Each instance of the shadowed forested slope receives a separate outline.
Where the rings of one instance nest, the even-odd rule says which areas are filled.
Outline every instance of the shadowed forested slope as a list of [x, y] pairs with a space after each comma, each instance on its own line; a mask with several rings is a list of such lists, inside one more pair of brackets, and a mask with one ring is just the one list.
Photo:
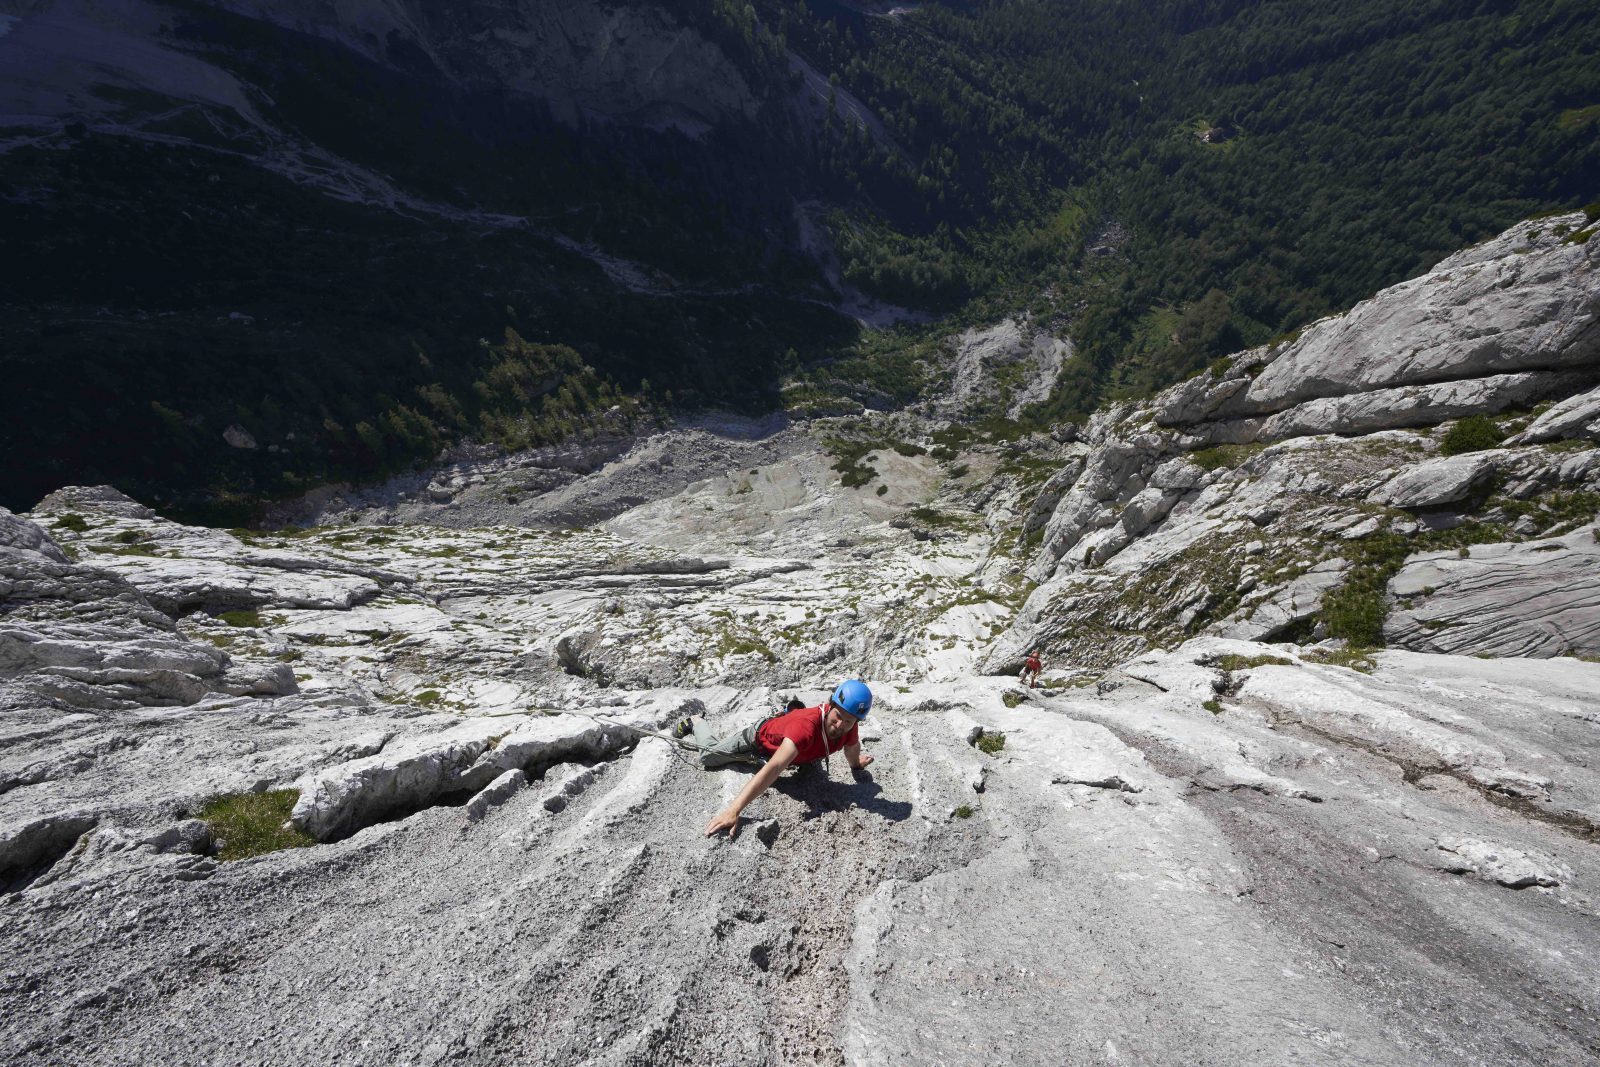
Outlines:
[[[423, 460], [463, 433], [517, 445], [573, 433], [632, 396], [611, 419], [661, 404], [773, 406], [785, 377], [801, 377], [796, 396], [902, 400], [929, 341], [954, 327], [1028, 309], [1078, 343], [1052, 398], [1028, 414], [1034, 424], [1081, 415], [1108, 397], [1143, 392], [1349, 304], [1530, 213], [1584, 204], [1600, 194], [1600, 13], [1588, 3], [1171, 0], [1061, 4], [1021, 0], [865, 9], [821, 0], [648, 4], [717, 46], [751, 90], [750, 114], [689, 135], [668, 125], [557, 121], [543, 105], [482, 84], [447, 83], [422, 59], [386, 65], [327, 41], [196, 3], [170, 4], [161, 42], [230, 71], [288, 143], [322, 149], [438, 210], [342, 201], [260, 165], [276, 151], [217, 108], [110, 85], [96, 89], [112, 112], [9, 143], [0, 158], [0, 256], [18, 268], [0, 301], [0, 360], [14, 400], [0, 426], [8, 463], [0, 503], [21, 507], [63, 481], [111, 481], [145, 494], [275, 494]], [[795, 202], [815, 204], [851, 286], [941, 320], [890, 334], [867, 333], [825, 306], [835, 298], [795, 232]], [[220, 445], [233, 424], [259, 441], [255, 451]]]

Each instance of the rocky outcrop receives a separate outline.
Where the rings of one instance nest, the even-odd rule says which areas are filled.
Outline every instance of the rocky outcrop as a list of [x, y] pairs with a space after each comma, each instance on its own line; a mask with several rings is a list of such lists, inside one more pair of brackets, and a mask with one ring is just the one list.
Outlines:
[[1342, 396], [1408, 385], [1488, 377], [1522, 371], [1593, 367], [1600, 358], [1600, 283], [1596, 279], [1595, 252], [1586, 244], [1565, 242], [1559, 222], [1580, 225], [1579, 217], [1522, 223], [1493, 240], [1445, 259], [1424, 276], [1386, 290], [1341, 316], [1312, 325], [1272, 360], [1242, 393], [1240, 407], [1249, 412], [1277, 411], [1314, 398]]
[[1485, 488], [1496, 472], [1496, 457], [1493, 453], [1480, 452], [1427, 460], [1404, 468], [1369, 495], [1368, 499], [1378, 504], [1410, 510], [1428, 510], [1464, 502], [1475, 493]]
[[655, 728], [653, 717], [627, 713], [627, 718], [609, 717], [604, 721], [586, 717], [535, 718], [508, 729], [506, 720], [478, 719], [442, 734], [388, 747], [382, 753], [325, 769], [304, 782], [291, 819], [318, 840], [332, 840], [383, 819], [414, 813], [451, 794], [472, 795], [480, 813], [503, 798], [490, 789], [496, 781], [505, 795], [515, 791], [506, 773], [534, 771], [579, 757], [591, 760], [603, 759], [636, 742], [637, 731]]
[[1387, 586], [1395, 604], [1384, 627], [1384, 638], [1391, 646], [1430, 652], [1487, 654], [1505, 656], [1600, 655], [1600, 526], [1589, 525], [1563, 537], [1513, 544], [1489, 544], [1442, 552], [1422, 553], [1412, 557]]
[[280, 666], [235, 672], [225, 651], [180, 636], [170, 618], [155, 609], [136, 587], [115, 573], [73, 563], [39, 526], [0, 509], [0, 708], [44, 699], [61, 706], [94, 709], [193, 704], [212, 692], [294, 692], [293, 673]]
[[1521, 432], [1506, 443], [1515, 445], [1567, 439], [1582, 439], [1600, 440], [1600, 386], [1570, 397], [1551, 406], [1536, 418]]
[[1507, 374], [1425, 385], [1408, 385], [1330, 398], [1310, 400], [1260, 421], [1258, 428], [1246, 433], [1246, 427], [1256, 427], [1256, 420], [1240, 420], [1221, 435], [1223, 440], [1242, 439], [1273, 440], [1322, 434], [1367, 434], [1383, 430], [1431, 426], [1452, 419], [1478, 414], [1493, 414], [1520, 405], [1530, 405], [1590, 384], [1595, 376], [1588, 371]]
[[174, 618], [200, 610], [215, 614], [272, 605], [342, 610], [372, 600], [389, 587], [406, 585], [407, 578], [382, 569], [330, 559], [314, 560], [286, 550], [256, 550], [225, 531], [193, 529], [167, 522], [110, 487], [70, 487], [47, 496], [32, 512], [42, 520], [81, 522], [102, 533], [85, 544], [90, 551], [124, 556], [117, 569], [154, 607]]
[[[1146, 648], [1204, 632], [1256, 639], [1324, 634], [1323, 598], [1365, 574], [1351, 562], [1369, 560], [1368, 538], [1414, 538], [1418, 552], [1440, 545], [1446, 529], [1467, 527], [1456, 539], [1523, 541], [1596, 518], [1590, 495], [1600, 484], [1592, 453], [1530, 448], [1537, 442], [1590, 436], [1595, 379], [1600, 376], [1600, 280], [1589, 245], [1560, 239], [1582, 216], [1518, 227], [1285, 342], [1242, 353], [1142, 404], [1124, 403], [1096, 414], [1079, 435], [1082, 450], [1036, 497], [1023, 531], [1042, 535], [1028, 574], [1039, 585], [985, 662], [1002, 670], [1038, 644], [1074, 662], [1106, 666]], [[1542, 413], [1505, 416], [1510, 448], [1443, 456], [1441, 424], [1554, 400]], [[1536, 641], [1515, 625], [1480, 650], [1535, 649], [1543, 656], [1587, 650], [1587, 629], [1563, 623]], [[1513, 554], [1485, 556], [1468, 599], [1489, 618], [1488, 601], [1521, 581]], [[1588, 580], [1584, 574], [1558, 574], [1513, 615], [1531, 617]], [[1405, 604], [1393, 617], [1392, 639], [1405, 647], [1443, 648], [1422, 640]], [[1457, 629], [1450, 651], [1472, 652], [1488, 630]], [[1387, 603], [1359, 609], [1381, 619]]]

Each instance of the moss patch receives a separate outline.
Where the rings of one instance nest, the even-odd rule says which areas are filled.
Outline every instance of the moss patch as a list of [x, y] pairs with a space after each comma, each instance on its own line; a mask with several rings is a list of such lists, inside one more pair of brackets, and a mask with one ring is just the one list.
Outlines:
[[1265, 444], [1230, 445], [1223, 444], [1189, 453], [1187, 458], [1196, 465], [1207, 471], [1213, 471], [1224, 467], [1237, 468], [1250, 458], [1264, 449]]
[[1209, 664], [1227, 672], [1247, 670], [1268, 665], [1293, 666], [1293, 661], [1287, 658], [1270, 654], [1251, 657], [1234, 654], [1228, 654], [1217, 658]]
[[68, 513], [58, 517], [53, 525], [57, 528], [79, 533], [86, 532], [90, 527], [87, 521], [80, 515], [73, 513]]
[[299, 790], [291, 790], [225, 795], [209, 801], [200, 811], [199, 816], [210, 824], [216, 837], [224, 843], [217, 857], [225, 862], [292, 848], [316, 845], [315, 839], [286, 822], [299, 796]]
[[259, 628], [265, 625], [258, 611], [252, 610], [239, 610], [224, 612], [215, 617], [231, 626], [240, 627]]

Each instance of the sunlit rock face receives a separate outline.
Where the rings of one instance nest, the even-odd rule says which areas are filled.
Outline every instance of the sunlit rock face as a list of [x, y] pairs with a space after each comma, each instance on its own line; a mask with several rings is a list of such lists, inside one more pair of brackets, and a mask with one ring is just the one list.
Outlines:
[[[1596, 518], [1600, 463], [1591, 429], [1594, 381], [1600, 376], [1600, 282], [1589, 245], [1563, 239], [1586, 222], [1577, 215], [1519, 226], [1278, 345], [1247, 351], [1143, 403], [1125, 403], [1094, 416], [1076, 448], [1081, 471], [1051, 481], [1049, 510], [1028, 520], [1043, 541], [1028, 573], [1040, 585], [986, 662], [996, 668], [1018, 664], [1025, 646], [1046, 645], [1082, 662], [1110, 665], [1133, 653], [1203, 633], [1245, 638], [1323, 638], [1323, 594], [1376, 568], [1394, 572], [1410, 552], [1458, 552], [1475, 543], [1472, 587], [1498, 590], [1381, 629], [1390, 645], [1428, 651], [1595, 655], [1600, 649], [1591, 624], [1554, 621], [1569, 600], [1581, 621], [1588, 618], [1595, 569], [1580, 543]], [[1503, 414], [1505, 440], [1478, 442], [1465, 454], [1453, 433], [1459, 419]], [[1407, 578], [1371, 599], [1421, 610], [1424, 586]], [[1538, 570], [1517, 562], [1536, 558], [1561, 573], [1533, 579], [1543, 594], [1523, 585]], [[1510, 545], [1569, 534], [1573, 540], [1515, 550]]]
[[[0, 1040], [5, 1062], [704, 1063], [1416, 1063], [1587, 1062], [1600, 1039], [1600, 771], [1599, 458], [1588, 414], [1595, 361], [1566, 353], [1463, 360], [1435, 381], [1322, 367], [1279, 378], [1283, 409], [1228, 409], [1289, 356], [1257, 350], [1145, 403], [1116, 405], [1081, 429], [939, 452], [965, 402], [992, 404], [985, 366], [1049, 375], [1060, 348], [1004, 323], [952, 347], [951, 396], [917, 411], [788, 424], [724, 418], [516, 456], [474, 455], [376, 486], [331, 488], [283, 508], [302, 524], [270, 532], [189, 528], [107, 487], [63, 487], [23, 516], [0, 511]], [[852, 773], [843, 756], [779, 778], [730, 840], [701, 833], [753, 769], [710, 771], [663, 735], [688, 715], [732, 731], [773, 713], [792, 695], [816, 704], [844, 677], [864, 677], [877, 697], [860, 735], [872, 766]], [[1570, 254], [1511, 232], [1528, 266], [1489, 303], [1540, 315], [1549, 302], [1507, 290], [1571, 280], [1532, 257]], [[1262, 428], [1311, 404], [1361, 402], [1360, 421], [1292, 434]], [[1503, 440], [1469, 437], [1461, 416], [1496, 413]], [[1046, 659], [1038, 689], [1010, 677], [1033, 648]], [[1319, 325], [1359, 355], [1364, 334], [1335, 320]], [[1510, 317], [1493, 320], [1525, 355], [1539, 348]], [[1540, 393], [1500, 392], [1499, 379], [1542, 374]], [[1382, 338], [1412, 318], [1388, 291]], [[1354, 625], [1388, 647], [1359, 648], [1329, 632]], [[1499, 259], [1477, 249], [1451, 270], [1487, 269]]]

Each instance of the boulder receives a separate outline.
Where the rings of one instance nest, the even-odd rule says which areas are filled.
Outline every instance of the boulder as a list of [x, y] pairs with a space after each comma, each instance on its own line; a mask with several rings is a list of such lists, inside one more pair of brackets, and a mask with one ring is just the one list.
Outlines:
[[1410, 510], [1430, 510], [1462, 502], [1487, 485], [1494, 475], [1499, 453], [1492, 450], [1430, 459], [1407, 467], [1370, 494], [1368, 500], [1382, 505]]
[[1473, 838], [1453, 836], [1439, 839], [1436, 848], [1445, 855], [1443, 867], [1452, 873], [1471, 873], [1484, 880], [1515, 889], [1557, 886], [1571, 874], [1549, 859], [1537, 859], [1522, 851]]
[[1571, 396], [1547, 409], [1536, 418], [1520, 433], [1507, 440], [1507, 446], [1551, 441], [1564, 438], [1586, 438], [1600, 439], [1600, 385], [1592, 389]]

